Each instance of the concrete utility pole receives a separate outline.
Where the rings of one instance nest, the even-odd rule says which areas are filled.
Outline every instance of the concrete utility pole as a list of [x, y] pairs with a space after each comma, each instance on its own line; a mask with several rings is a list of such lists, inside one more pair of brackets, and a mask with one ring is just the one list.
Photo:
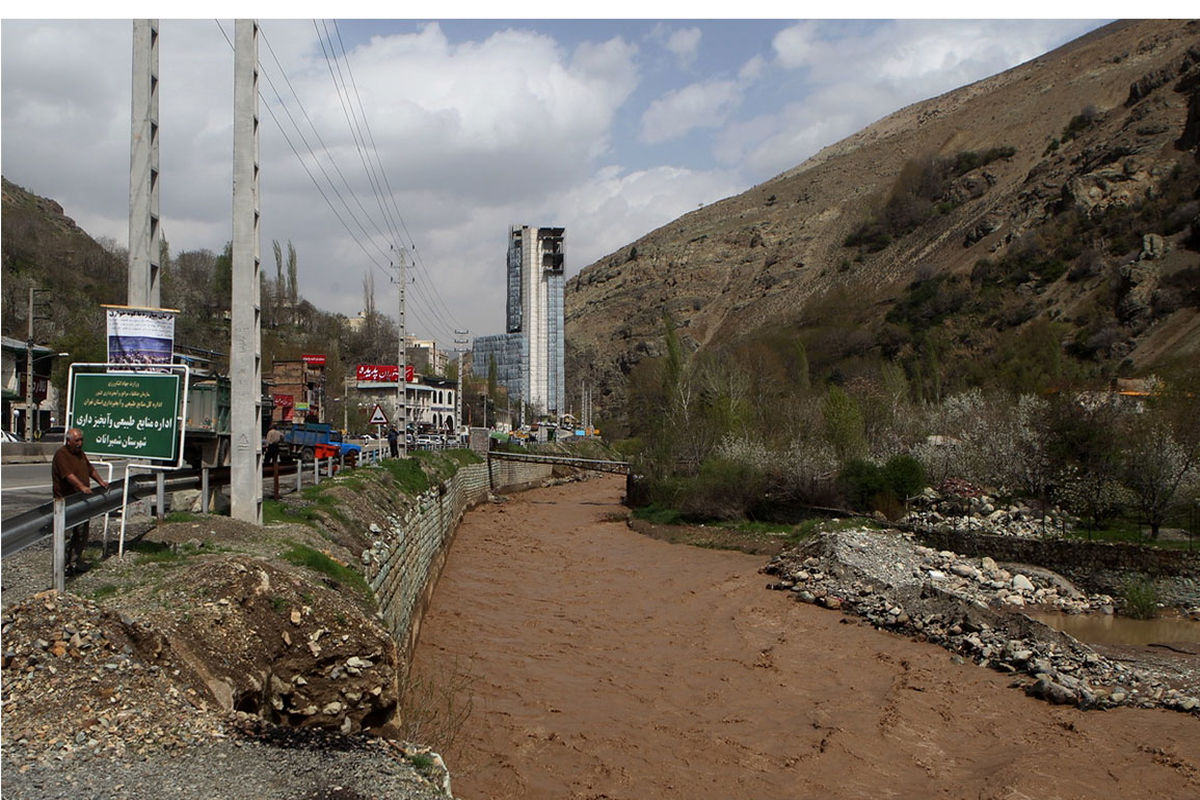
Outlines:
[[233, 219], [232, 263], [231, 418], [231, 517], [260, 525], [262, 521], [261, 368], [260, 272], [259, 139], [257, 48], [258, 26], [254, 20], [238, 19], [235, 23]]
[[34, 315], [34, 300], [36, 289], [30, 286], [29, 292], [28, 313], [26, 381], [25, 414], [25, 441], [33, 441], [33, 408], [34, 376], [33, 371], [34, 357], [33, 353], [34, 343], [33, 333]]
[[132, 98], [131, 115], [129, 251], [127, 303], [131, 306], [156, 308], [160, 306], [161, 267], [160, 263], [159, 164], [158, 20], [133, 20]]
[[399, 440], [400, 455], [403, 459], [407, 457], [407, 431], [406, 340], [405, 307], [405, 297], [406, 279], [405, 264], [406, 254], [402, 251], [398, 251], [399, 256], [397, 266], [399, 274], [399, 285], [398, 300], [399, 304], [398, 319], [399, 330], [398, 353], [397, 414], [399, 421], [400, 442]]
[[466, 346], [469, 342], [469, 329], [465, 330], [454, 329], [454, 344], [459, 345], [455, 349], [458, 354], [458, 382], [456, 400], [456, 436], [459, 428], [464, 427], [463, 416], [463, 398], [462, 394], [464, 375], [464, 361], [463, 357], [467, 351]]

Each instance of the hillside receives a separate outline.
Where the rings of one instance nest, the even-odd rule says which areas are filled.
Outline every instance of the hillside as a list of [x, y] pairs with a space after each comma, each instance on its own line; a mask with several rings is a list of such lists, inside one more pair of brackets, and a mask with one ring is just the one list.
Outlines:
[[[1015, 388], [1140, 373], [1194, 357], [1200, 344], [1200, 204], [1196, 143], [1200, 140], [1200, 22], [1140, 21], [1115, 23], [1018, 67], [935, 98], [911, 105], [826, 148], [803, 164], [736, 196], [689, 213], [586, 267], [566, 285], [568, 380], [592, 382], [598, 415], [621, 426], [628, 374], [642, 359], [663, 354], [663, 312], [669, 313], [685, 348], [727, 352], [759, 344], [771, 350], [804, 345], [814, 381], [852, 377], [890, 361], [902, 364], [917, 390], [929, 394], [1006, 377]], [[1052, 363], [1041, 375], [1027, 362]]]

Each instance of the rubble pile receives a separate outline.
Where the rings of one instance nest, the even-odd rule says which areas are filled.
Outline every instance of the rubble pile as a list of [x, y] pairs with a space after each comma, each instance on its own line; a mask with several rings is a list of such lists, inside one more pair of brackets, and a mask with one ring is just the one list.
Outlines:
[[775, 557], [762, 571], [779, 579], [767, 587], [790, 592], [800, 601], [859, 615], [875, 626], [935, 643], [972, 662], [1016, 675], [1027, 693], [1057, 703], [1097, 709], [1124, 705], [1167, 708], [1200, 714], [1200, 698], [1171, 687], [1161, 677], [1102, 656], [1089, 647], [1021, 613], [1026, 606], [1068, 613], [1114, 613], [1114, 598], [1104, 594], [1086, 595], [1056, 573], [1034, 567], [1004, 568], [990, 558], [970, 558], [921, 546], [910, 533], [858, 529], [821, 533], [799, 547]]

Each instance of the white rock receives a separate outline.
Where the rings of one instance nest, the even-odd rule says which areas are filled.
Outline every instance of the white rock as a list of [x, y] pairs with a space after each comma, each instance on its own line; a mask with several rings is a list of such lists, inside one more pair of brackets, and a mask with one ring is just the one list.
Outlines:
[[1017, 574], [1012, 579], [1012, 588], [1018, 591], [1029, 592], [1033, 591], [1034, 587], [1031, 581], [1025, 576], [1021, 574]]
[[928, 571], [928, 576], [930, 580], [937, 581], [944, 581], [948, 578], [942, 571], [932, 569]]

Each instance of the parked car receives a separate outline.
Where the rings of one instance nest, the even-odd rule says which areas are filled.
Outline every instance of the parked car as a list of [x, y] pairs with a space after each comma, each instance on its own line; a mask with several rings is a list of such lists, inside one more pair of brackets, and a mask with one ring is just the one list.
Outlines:
[[0, 442], [11, 443], [23, 442], [25, 441], [23, 437], [15, 433], [7, 431], [0, 430]]
[[40, 432], [40, 440], [50, 442], [61, 442], [65, 441], [65, 436], [66, 430], [65, 426], [59, 425], [53, 425]]

